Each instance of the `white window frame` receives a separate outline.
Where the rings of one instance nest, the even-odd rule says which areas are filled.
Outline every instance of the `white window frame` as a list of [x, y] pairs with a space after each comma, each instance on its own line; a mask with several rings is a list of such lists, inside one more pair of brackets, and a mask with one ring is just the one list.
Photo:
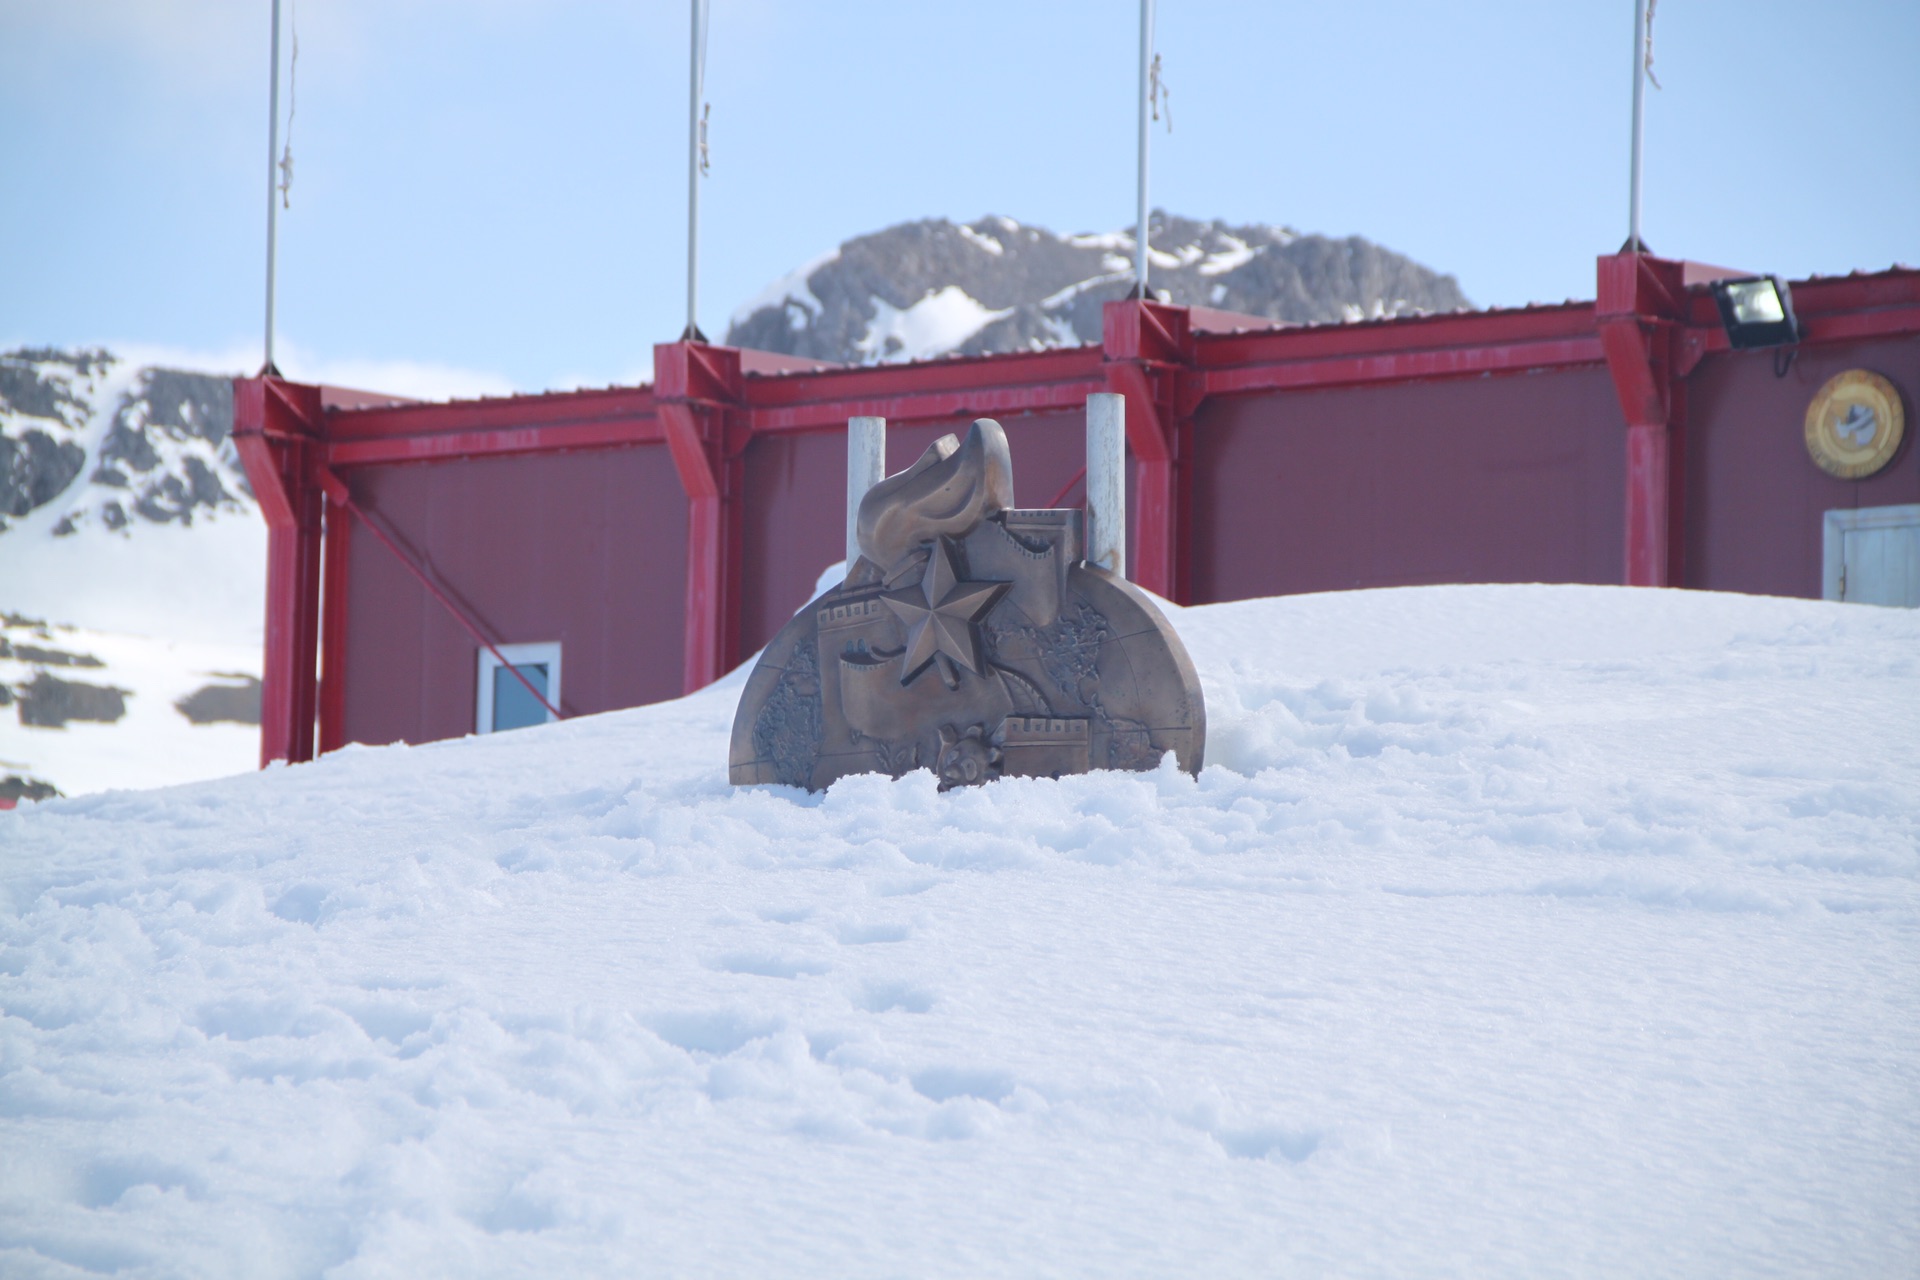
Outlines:
[[1822, 598], [1833, 601], [1844, 600], [1844, 536], [1847, 532], [1880, 528], [1903, 527], [1920, 523], [1920, 503], [1853, 509], [1830, 509], [1824, 512]]
[[[562, 644], [558, 641], [499, 645], [498, 650], [506, 665], [514, 667], [543, 662], [548, 668], [547, 702], [556, 708], [562, 703]], [[494, 674], [504, 665], [491, 650], [483, 647], [478, 650], [476, 697], [476, 733], [483, 734], [494, 732]], [[545, 712], [547, 724], [556, 721], [553, 711]]]

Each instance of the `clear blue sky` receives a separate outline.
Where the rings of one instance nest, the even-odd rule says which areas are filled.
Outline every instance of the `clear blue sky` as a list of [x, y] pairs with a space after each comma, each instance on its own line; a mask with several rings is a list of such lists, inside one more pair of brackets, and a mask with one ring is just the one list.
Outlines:
[[[425, 386], [523, 388], [635, 380], [683, 323], [687, 5], [678, 0], [286, 0], [299, 40], [292, 207], [282, 215], [280, 333], [289, 373]], [[1175, 128], [1155, 134], [1154, 204], [1184, 214], [1367, 236], [1455, 276], [1478, 304], [1591, 297], [1594, 258], [1625, 237], [1632, 0], [1161, 1], [1158, 27]], [[967, 4], [713, 0], [708, 76], [713, 170], [704, 190], [702, 326], [717, 339], [732, 309], [771, 280], [850, 236], [910, 218], [1000, 213], [1065, 231], [1123, 228], [1132, 221], [1135, 0], [972, 0]], [[268, 0], [0, 0], [0, 343], [140, 344], [257, 365], [263, 272]], [[1795, 276], [1920, 262], [1920, 6], [1913, 0], [1660, 0], [1654, 27], [1657, 92], [1649, 90], [1645, 236], [1656, 252]]]

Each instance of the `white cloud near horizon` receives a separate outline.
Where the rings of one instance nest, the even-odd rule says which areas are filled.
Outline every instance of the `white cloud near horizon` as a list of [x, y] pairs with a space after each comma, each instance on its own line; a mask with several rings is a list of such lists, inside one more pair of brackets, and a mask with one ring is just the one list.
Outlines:
[[[276, 362], [290, 380], [386, 393], [417, 400], [440, 400], [512, 395], [518, 390], [508, 378], [496, 372], [426, 361], [364, 357], [334, 357], [313, 353], [283, 338], [277, 343]], [[211, 349], [135, 341], [114, 341], [74, 344], [74, 349], [101, 348], [134, 365], [163, 367], [202, 373], [238, 376], [256, 371], [263, 360], [259, 342], [250, 339]], [[7, 351], [43, 344], [7, 343]]]
[[385, 393], [416, 400], [464, 399], [515, 395], [517, 389], [507, 378], [496, 373], [422, 361], [369, 359], [320, 359], [311, 361], [291, 351], [278, 360], [284, 374], [291, 380]]

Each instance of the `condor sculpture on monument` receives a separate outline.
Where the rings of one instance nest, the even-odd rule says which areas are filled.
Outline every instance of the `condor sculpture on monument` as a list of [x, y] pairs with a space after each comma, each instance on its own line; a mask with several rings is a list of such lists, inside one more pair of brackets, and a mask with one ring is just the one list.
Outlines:
[[729, 774], [734, 785], [777, 783], [819, 790], [848, 774], [932, 769], [944, 789], [1010, 776], [1060, 776], [1099, 768], [1151, 770], [1168, 750], [1189, 773], [1201, 766], [1206, 718], [1197, 676], [1179, 638], [1151, 598], [1123, 578], [1083, 560], [1083, 515], [1078, 509], [1014, 509], [1010, 452], [1000, 424], [980, 418], [963, 441], [944, 435], [909, 469], [878, 482], [858, 505], [858, 556], [844, 580], [797, 614], [770, 643], [749, 677], [735, 717]]

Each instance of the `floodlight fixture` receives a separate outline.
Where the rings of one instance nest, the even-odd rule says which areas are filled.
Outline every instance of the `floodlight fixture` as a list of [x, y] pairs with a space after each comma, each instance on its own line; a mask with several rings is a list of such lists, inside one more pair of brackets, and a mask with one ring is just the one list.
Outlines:
[[1800, 343], [1801, 333], [1794, 312], [1789, 287], [1774, 275], [1713, 281], [1711, 286], [1731, 349], [1744, 350], [1792, 346]]

